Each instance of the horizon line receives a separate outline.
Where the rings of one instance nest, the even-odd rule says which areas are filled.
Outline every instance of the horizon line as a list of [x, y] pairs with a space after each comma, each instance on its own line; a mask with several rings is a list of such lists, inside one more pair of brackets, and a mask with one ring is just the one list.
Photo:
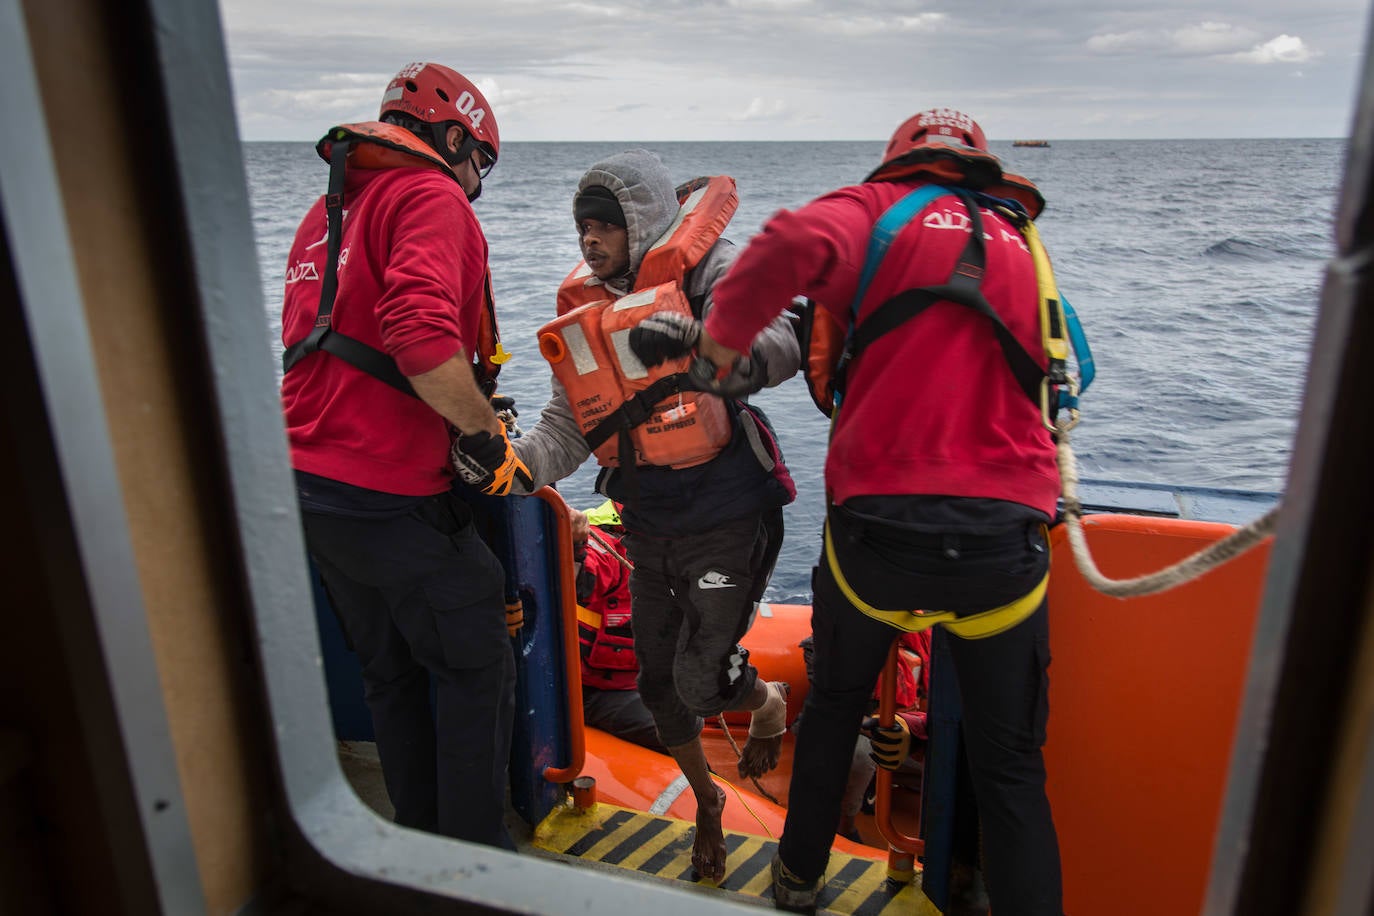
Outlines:
[[[1288, 140], [1349, 140], [1349, 136], [1329, 135], [1242, 137], [1226, 136], [1188, 137], [1083, 137], [1075, 138], [1035, 137], [1020, 137], [989, 139], [988, 143], [1014, 143], [1028, 141], [1055, 143], [1099, 142], [1165, 142], [1188, 141], [1229, 141], [1234, 142]], [[573, 139], [505, 140], [502, 145], [547, 143], [568, 144], [687, 143], [784, 143], [799, 144], [886, 143], [888, 138], [829, 139], [825, 140], [770, 139], [640, 139]], [[239, 140], [244, 143], [318, 143], [318, 139], [289, 139], [257, 138]]]

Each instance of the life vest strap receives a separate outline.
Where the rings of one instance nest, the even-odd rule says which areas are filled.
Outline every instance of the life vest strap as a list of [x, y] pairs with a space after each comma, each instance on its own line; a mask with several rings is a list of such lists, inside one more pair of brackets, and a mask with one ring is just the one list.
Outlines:
[[688, 390], [694, 390], [686, 373], [675, 373], [658, 379], [625, 401], [593, 428], [584, 434], [584, 438], [592, 452], [619, 432], [629, 430], [643, 424], [653, 415], [655, 406], [666, 398]]

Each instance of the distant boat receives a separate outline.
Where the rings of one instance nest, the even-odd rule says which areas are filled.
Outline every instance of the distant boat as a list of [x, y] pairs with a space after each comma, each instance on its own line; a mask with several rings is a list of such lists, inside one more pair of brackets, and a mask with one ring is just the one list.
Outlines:
[[1051, 144], [1046, 140], [1039, 139], [1035, 140], [1017, 140], [1013, 141], [1013, 147], [1025, 147], [1048, 148]]

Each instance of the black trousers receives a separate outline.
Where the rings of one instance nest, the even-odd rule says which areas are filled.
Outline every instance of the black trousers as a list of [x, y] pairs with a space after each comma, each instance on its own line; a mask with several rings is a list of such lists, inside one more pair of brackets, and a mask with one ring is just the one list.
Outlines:
[[514, 846], [503, 822], [514, 708], [515, 663], [504, 616], [504, 569], [475, 531], [467, 506], [447, 493], [425, 499], [411, 514], [386, 519], [362, 519], [303, 512], [306, 542], [345, 634], [362, 667], [366, 701], [372, 717], [383, 776], [400, 825], [513, 850]]
[[[1061, 879], [1057, 838], [1046, 793], [1042, 750], [1048, 714], [1048, 606], [1044, 602], [1032, 616], [1010, 630], [982, 639], [949, 638], [963, 705], [967, 761], [974, 786], [983, 842], [983, 866], [993, 912], [1000, 916], [1062, 916]], [[840, 591], [823, 556], [813, 575], [814, 680], [802, 713], [806, 724], [798, 736], [786, 823], [778, 848], [785, 866], [799, 877], [811, 881], [824, 873], [841, 810], [841, 800], [861, 719], [897, 630], [858, 611]], [[1047, 569], [1048, 552], [1039, 533], [1030, 528], [999, 537], [886, 536], [884, 532], [859, 526], [831, 530], [844, 544], [844, 577], [875, 607], [975, 612], [1000, 606], [1030, 591]]]
[[599, 689], [584, 684], [582, 688], [583, 698], [584, 721], [587, 726], [599, 729], [624, 740], [661, 753], [666, 753], [666, 748], [659, 738], [653, 717], [636, 689], [622, 690]]
[[671, 748], [697, 739], [706, 718], [734, 708], [752, 692], [759, 673], [738, 645], [751, 624], [756, 595], [762, 591], [760, 577], [765, 577], [772, 528], [758, 515], [719, 524], [711, 533], [657, 539], [631, 533], [623, 541], [634, 567], [630, 577], [635, 651], [639, 667], [638, 689], [645, 706], [651, 711], [662, 743]]

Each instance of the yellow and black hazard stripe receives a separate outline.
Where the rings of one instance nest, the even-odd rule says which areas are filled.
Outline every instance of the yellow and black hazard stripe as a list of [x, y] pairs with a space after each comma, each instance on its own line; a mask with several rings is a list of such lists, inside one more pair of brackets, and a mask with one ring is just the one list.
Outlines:
[[[694, 825], [685, 821], [598, 803], [589, 811], [559, 808], [535, 832], [534, 845], [547, 851], [670, 880], [688, 882], [697, 880], [691, 861]], [[911, 915], [938, 916], [938, 911], [913, 883], [903, 884], [887, 879], [887, 866], [876, 849], [874, 859], [833, 851], [825, 883], [818, 898], [818, 912], [870, 916]], [[778, 849], [774, 839], [726, 831], [727, 871], [719, 891], [767, 901], [772, 899], [770, 864]]]

